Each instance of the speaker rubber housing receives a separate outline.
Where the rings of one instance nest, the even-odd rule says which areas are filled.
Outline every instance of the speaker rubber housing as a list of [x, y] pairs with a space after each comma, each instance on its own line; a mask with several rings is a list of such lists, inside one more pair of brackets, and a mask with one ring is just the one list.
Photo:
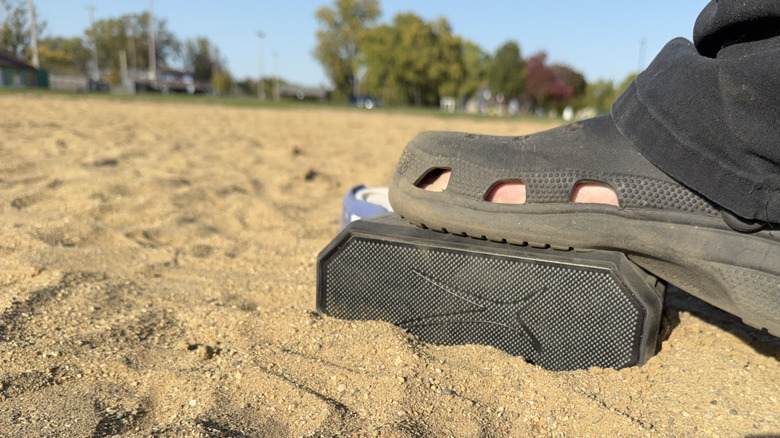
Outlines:
[[344, 230], [319, 254], [317, 269], [317, 310], [322, 314], [346, 320], [383, 320], [406, 329], [423, 341], [441, 345], [481, 344], [493, 346], [550, 370], [569, 370], [593, 367], [616, 368], [641, 365], [655, 353], [666, 284], [629, 261], [623, 253], [607, 251], [564, 251], [506, 244], [436, 232], [416, 227], [394, 214], [355, 221]]

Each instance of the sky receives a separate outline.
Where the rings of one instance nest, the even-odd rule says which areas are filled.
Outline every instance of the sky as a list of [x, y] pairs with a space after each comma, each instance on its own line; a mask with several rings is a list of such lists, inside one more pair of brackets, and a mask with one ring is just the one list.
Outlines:
[[[517, 41], [525, 58], [542, 50], [548, 53], [548, 62], [565, 64], [583, 73], [588, 82], [605, 79], [617, 82], [647, 66], [668, 41], [676, 37], [692, 38], [693, 25], [706, 0], [660, 0], [648, 1], [626, 0], [566, 0], [552, 1], [526, 0], [483, 0], [478, 2], [461, 0], [380, 0], [382, 11], [379, 23], [390, 23], [398, 13], [412, 12], [428, 22], [446, 17], [454, 34], [477, 44], [485, 51], [492, 54], [507, 41]], [[293, 83], [308, 86], [330, 86], [330, 82], [313, 55], [318, 27], [314, 12], [322, 6], [333, 6], [335, 0], [243, 0], [152, 0], [155, 18], [167, 20], [167, 28], [181, 40], [205, 36], [216, 45], [227, 62], [227, 67], [236, 79], [257, 78], [262, 70], [264, 76], [278, 76]], [[90, 24], [89, 5], [94, 6], [94, 20], [115, 18], [128, 13], [141, 13], [149, 8], [150, 0], [89, 0], [85, 2], [56, 0], [34, 0], [38, 19], [47, 22], [42, 36], [81, 37]]]

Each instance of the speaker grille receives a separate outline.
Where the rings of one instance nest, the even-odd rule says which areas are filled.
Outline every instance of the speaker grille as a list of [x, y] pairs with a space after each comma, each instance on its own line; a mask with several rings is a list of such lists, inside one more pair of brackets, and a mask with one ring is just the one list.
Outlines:
[[371, 237], [352, 235], [320, 261], [318, 290], [320, 311], [341, 319], [383, 320], [407, 329], [424, 341], [442, 345], [473, 344], [491, 345], [548, 369], [563, 370], [586, 368], [593, 366], [620, 368], [638, 363], [645, 310], [616, 274], [609, 268], [579, 263], [567, 263], [526, 254], [511, 256], [414, 243], [392, 241]]

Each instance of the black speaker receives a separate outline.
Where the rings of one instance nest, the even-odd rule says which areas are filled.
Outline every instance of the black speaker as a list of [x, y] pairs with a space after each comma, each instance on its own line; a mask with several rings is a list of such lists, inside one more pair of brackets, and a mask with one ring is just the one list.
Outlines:
[[317, 311], [331, 317], [353, 320], [383, 320], [403, 327], [423, 341], [443, 345], [470, 344], [490, 345], [550, 370], [566, 370], [600, 367], [620, 368], [642, 364], [655, 353], [666, 284], [629, 261], [623, 253], [606, 251], [564, 251], [506, 244], [452, 235], [419, 228], [394, 215], [385, 215], [353, 222], [319, 254], [317, 270]]

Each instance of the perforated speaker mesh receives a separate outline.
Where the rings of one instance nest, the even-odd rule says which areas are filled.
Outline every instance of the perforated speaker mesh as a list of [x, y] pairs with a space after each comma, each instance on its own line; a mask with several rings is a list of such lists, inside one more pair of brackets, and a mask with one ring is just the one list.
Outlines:
[[[614, 263], [573, 257], [569, 260], [539, 256], [542, 251], [511, 247], [517, 255], [499, 254], [473, 248], [460, 248], [445, 242], [403, 242], [378, 236], [354, 235], [346, 233], [332, 249], [321, 253], [318, 276], [318, 307], [321, 312], [342, 319], [383, 320], [404, 327], [424, 341], [443, 345], [466, 344], [491, 345], [538, 365], [555, 370], [579, 369], [593, 366], [619, 368], [636, 364], [643, 358], [647, 344], [645, 325], [647, 317], [646, 299], [639, 300], [618, 274]], [[651, 315], [660, 314], [660, 301]], [[466, 242], [477, 245], [472, 239], [462, 238]]]

